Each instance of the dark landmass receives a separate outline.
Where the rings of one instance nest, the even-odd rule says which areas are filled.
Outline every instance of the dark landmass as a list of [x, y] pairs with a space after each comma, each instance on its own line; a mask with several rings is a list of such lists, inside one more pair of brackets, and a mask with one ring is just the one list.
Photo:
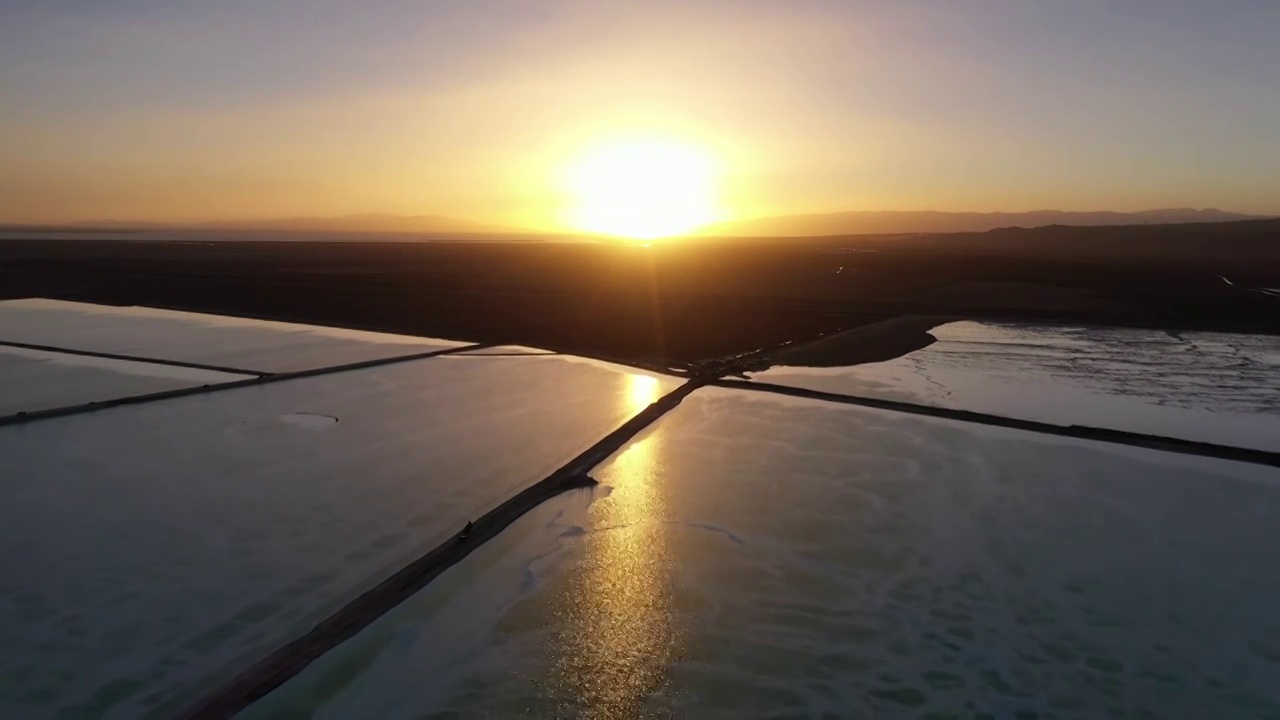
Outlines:
[[1102, 211], [1096, 212], [1079, 212], [1050, 210], [1010, 213], [947, 212], [927, 211], [859, 211], [766, 217], [727, 222], [707, 229], [700, 234], [737, 237], [756, 236], [786, 237], [861, 234], [939, 233], [980, 232], [1001, 228], [1036, 228], [1050, 225], [1101, 226], [1224, 222], [1266, 218], [1212, 209], [1171, 208], [1127, 213]]
[[1280, 334], [1280, 299], [1256, 290], [1280, 287], [1280, 220], [1200, 225], [1010, 230], [971, 234], [724, 241], [706, 240], [639, 246], [582, 243], [172, 242], [149, 240], [55, 240], [44, 237], [0, 240], [0, 298], [39, 296], [100, 303], [164, 307], [486, 342], [517, 343], [601, 357], [695, 361], [816, 338], [902, 316], [960, 317]]
[[756, 363], [761, 369], [775, 365], [784, 365], [810, 367], [846, 367], [860, 364], [888, 361], [929, 346], [937, 340], [928, 330], [957, 318], [906, 315], [872, 323], [853, 329], [827, 335], [814, 341], [786, 347], [767, 353]]

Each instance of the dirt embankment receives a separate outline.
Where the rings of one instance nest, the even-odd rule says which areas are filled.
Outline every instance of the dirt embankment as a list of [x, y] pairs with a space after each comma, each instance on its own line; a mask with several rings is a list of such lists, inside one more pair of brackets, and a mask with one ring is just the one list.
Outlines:
[[891, 360], [931, 345], [937, 339], [928, 331], [939, 325], [959, 319], [940, 316], [905, 316], [879, 322], [839, 333], [811, 342], [771, 353], [765, 360], [768, 365], [782, 365], [812, 367], [840, 367]]

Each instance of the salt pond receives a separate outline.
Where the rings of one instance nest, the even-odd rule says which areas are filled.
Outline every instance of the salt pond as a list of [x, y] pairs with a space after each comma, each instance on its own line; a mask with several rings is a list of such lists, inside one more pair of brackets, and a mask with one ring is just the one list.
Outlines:
[[0, 545], [8, 549], [0, 560], [0, 717], [169, 717], [199, 693], [302, 633], [333, 610], [519, 490], [547, 475], [677, 384], [672, 379], [582, 359], [533, 355], [524, 357], [444, 357], [104, 410], [0, 429]]
[[213, 365], [258, 372], [286, 372], [456, 348], [467, 344], [454, 341], [140, 307], [118, 307], [35, 298], [0, 302], [0, 340], [80, 350]]
[[918, 403], [1067, 425], [1076, 424], [1268, 450], [1280, 445], [1280, 337], [1202, 333], [1173, 334], [1153, 330], [965, 322], [947, 323], [930, 331], [939, 341], [927, 347], [891, 361], [831, 369], [777, 367], [752, 375], [753, 380], [822, 391]]
[[426, 589], [243, 714], [246, 718], [593, 717], [939, 717], [1124, 716], [1173, 718], [1260, 717], [1280, 713], [1280, 583], [1271, 555], [1279, 536], [1280, 473], [1274, 469], [742, 391], [702, 389], [595, 472], [604, 486], [546, 503]]

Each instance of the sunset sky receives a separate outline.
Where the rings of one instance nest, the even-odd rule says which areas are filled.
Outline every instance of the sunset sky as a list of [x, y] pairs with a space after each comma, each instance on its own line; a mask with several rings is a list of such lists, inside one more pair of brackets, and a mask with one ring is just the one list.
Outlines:
[[637, 138], [658, 138], [688, 168], [712, 173], [718, 218], [859, 209], [1024, 210], [1039, 208], [1131, 210], [1173, 206], [1214, 206], [1245, 212], [1280, 211], [1280, 6], [1275, 0], [938, 0], [934, 1], [742, 0], [364, 0], [0, 0], [0, 221], [39, 222], [106, 218], [163, 221], [378, 212], [443, 215], [550, 230], [568, 225], [576, 170]]

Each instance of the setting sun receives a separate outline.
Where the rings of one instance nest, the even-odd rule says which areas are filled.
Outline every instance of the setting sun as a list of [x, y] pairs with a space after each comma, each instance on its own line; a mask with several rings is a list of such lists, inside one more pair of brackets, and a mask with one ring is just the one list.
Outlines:
[[636, 138], [609, 142], [591, 149], [570, 166], [567, 177], [571, 206], [568, 223], [577, 230], [638, 239], [653, 239], [685, 233], [720, 219], [717, 181], [718, 169], [712, 156], [696, 147], [666, 138]]

